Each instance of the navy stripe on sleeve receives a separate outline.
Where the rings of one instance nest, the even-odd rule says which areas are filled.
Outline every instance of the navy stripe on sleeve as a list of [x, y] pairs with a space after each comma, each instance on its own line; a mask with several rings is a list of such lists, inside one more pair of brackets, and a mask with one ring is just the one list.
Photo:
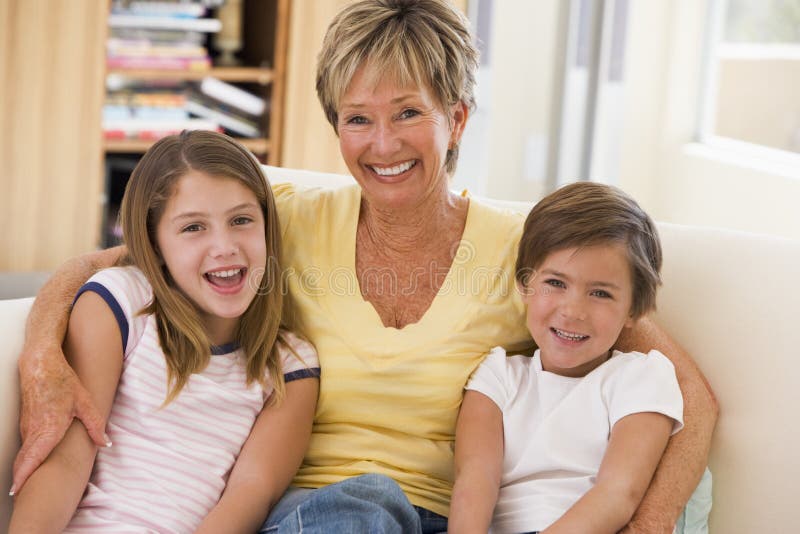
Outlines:
[[288, 383], [295, 380], [307, 378], [319, 378], [321, 373], [320, 372], [320, 368], [308, 368], [294, 371], [284, 374], [284, 382]]
[[113, 313], [120, 329], [122, 341], [122, 352], [125, 354], [128, 339], [129, 327], [127, 319], [121, 307], [116, 299], [106, 287], [97, 282], [88, 282], [79, 289], [73, 302], [73, 306], [79, 297], [85, 292], [90, 291], [99, 295], [107, 304]]

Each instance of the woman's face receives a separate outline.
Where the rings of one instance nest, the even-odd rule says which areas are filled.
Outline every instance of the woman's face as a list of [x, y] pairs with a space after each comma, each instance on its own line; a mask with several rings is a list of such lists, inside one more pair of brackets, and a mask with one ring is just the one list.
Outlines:
[[447, 175], [444, 167], [448, 148], [459, 141], [467, 116], [467, 107], [461, 102], [444, 112], [428, 88], [416, 86], [400, 86], [389, 77], [375, 76], [363, 65], [357, 71], [341, 100], [338, 112], [338, 131], [342, 155], [350, 171], [361, 186], [368, 202], [384, 209], [411, 209], [436, 196], [446, 196], [448, 189]]

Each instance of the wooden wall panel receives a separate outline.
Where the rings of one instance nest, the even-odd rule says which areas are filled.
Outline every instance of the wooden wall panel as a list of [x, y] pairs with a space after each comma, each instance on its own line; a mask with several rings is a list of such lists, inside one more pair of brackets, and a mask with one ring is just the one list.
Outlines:
[[[353, 0], [293, 0], [288, 54], [282, 155], [281, 166], [331, 172], [348, 173], [339, 151], [338, 142], [332, 128], [326, 120], [316, 95], [315, 86], [316, 60], [327, 26], [338, 11]], [[454, 4], [466, 11], [467, 0], [456, 0]]]
[[99, 242], [103, 180], [100, 124], [104, 89], [104, 48], [108, 2], [104, 0], [0, 0], [0, 124], [0, 270], [50, 270], [69, 257], [94, 249]]

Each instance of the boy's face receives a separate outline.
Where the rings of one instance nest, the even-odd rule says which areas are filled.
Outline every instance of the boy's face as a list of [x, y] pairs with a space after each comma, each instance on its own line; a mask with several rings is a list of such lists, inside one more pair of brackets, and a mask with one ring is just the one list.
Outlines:
[[622, 329], [636, 322], [630, 316], [633, 292], [631, 271], [626, 251], [622, 244], [610, 243], [579, 248], [574, 247], [555, 251], [549, 254], [529, 280], [527, 287], [523, 289], [523, 299], [527, 307], [527, 324], [530, 332], [540, 349], [543, 369], [560, 375], [577, 377], [584, 376], [606, 360]]

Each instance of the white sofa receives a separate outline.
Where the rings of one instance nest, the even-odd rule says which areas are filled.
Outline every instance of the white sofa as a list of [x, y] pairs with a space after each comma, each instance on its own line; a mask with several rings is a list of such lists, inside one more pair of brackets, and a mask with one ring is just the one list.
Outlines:
[[[668, 224], [658, 224], [665, 250], [664, 285], [659, 296], [657, 319], [693, 355], [708, 378], [718, 398], [722, 411], [713, 442], [710, 465], [714, 481], [714, 496], [709, 528], [713, 534], [762, 533], [786, 534], [800, 532], [800, 518], [791, 489], [800, 481], [800, 416], [800, 343], [794, 334], [800, 302], [800, 242], [750, 234]], [[24, 323], [32, 299], [0, 300], [0, 488], [10, 487], [11, 462], [18, 446], [17, 415], [19, 397], [16, 360], [21, 347]], [[348, 177], [267, 167], [268, 179], [331, 187], [351, 181]], [[0, 532], [5, 530], [10, 512], [11, 498], [0, 499]], [[527, 211], [529, 204], [503, 203]]]

